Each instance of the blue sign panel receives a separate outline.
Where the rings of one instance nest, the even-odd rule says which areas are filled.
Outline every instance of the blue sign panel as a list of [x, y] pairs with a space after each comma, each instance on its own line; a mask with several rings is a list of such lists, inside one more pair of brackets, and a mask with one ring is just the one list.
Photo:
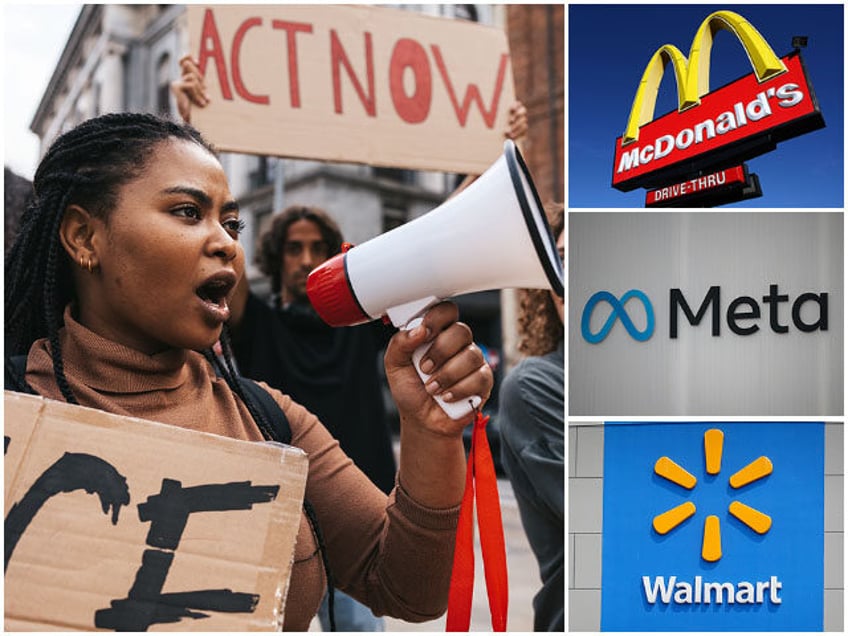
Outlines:
[[823, 629], [824, 539], [824, 423], [606, 423], [604, 431], [604, 470], [601, 628], [605, 631], [814, 631]]

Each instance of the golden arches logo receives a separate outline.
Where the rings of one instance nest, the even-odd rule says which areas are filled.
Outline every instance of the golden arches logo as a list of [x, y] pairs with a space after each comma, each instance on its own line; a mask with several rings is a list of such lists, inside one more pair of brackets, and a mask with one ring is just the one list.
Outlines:
[[786, 67], [758, 31], [740, 15], [725, 9], [710, 14], [701, 24], [693, 40], [688, 59], [675, 45], [665, 44], [658, 49], [647, 64], [635, 96], [626, 128], [622, 138], [622, 147], [638, 140], [640, 127], [653, 119], [660, 82], [669, 63], [673, 66], [677, 85], [679, 112], [700, 105], [700, 98], [709, 92], [710, 59], [714, 35], [721, 30], [728, 30], [737, 37], [747, 54], [759, 82], [764, 82], [786, 71]]
[[[701, 555], [704, 560], [710, 562], [718, 561], [722, 557], [720, 521], [717, 515], [707, 515], [704, 524]], [[734, 489], [739, 489], [771, 474], [773, 467], [771, 460], [762, 455], [729, 477], [729, 485]], [[770, 530], [772, 522], [769, 516], [739, 501], [732, 501], [727, 511], [755, 532], [762, 535]], [[664, 456], [655, 461], [654, 472], [659, 476], [688, 490], [692, 490], [697, 485], [697, 478], [668, 457]], [[654, 517], [652, 525], [657, 534], [665, 535], [695, 514], [696, 506], [690, 501], [670, 509]], [[720, 473], [723, 450], [724, 433], [718, 429], [709, 429], [704, 434], [704, 450], [706, 470], [707, 474], [716, 475]]]

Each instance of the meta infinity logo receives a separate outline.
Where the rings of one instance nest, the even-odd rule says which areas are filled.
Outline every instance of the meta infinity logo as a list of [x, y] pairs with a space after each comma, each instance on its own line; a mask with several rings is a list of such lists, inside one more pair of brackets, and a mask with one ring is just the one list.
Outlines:
[[[584, 307], [581, 319], [581, 332], [584, 339], [591, 344], [600, 343], [607, 337], [616, 322], [620, 321], [627, 332], [635, 341], [644, 342], [651, 338], [655, 328], [655, 317], [653, 303], [642, 290], [631, 289], [618, 298], [609, 291], [599, 291], [591, 296]], [[691, 305], [680, 288], [670, 288], [668, 306], [669, 338], [674, 339], [678, 338], [681, 313], [691, 326], [698, 326], [709, 314], [711, 325], [711, 335], [716, 337], [721, 335], [722, 312], [729, 329], [736, 335], [747, 336], [758, 332], [761, 328], [757, 322], [761, 317], [761, 307], [757, 298], [745, 295], [733, 298], [723, 313], [721, 287], [713, 284], [708, 290], [699, 305]], [[781, 294], [777, 284], [770, 284], [768, 293], [761, 297], [762, 304], [767, 306], [768, 324], [774, 333], [781, 334], [789, 332], [789, 319], [797, 330], [806, 333], [828, 330], [828, 292], [805, 292], [795, 298], [787, 315], [782, 317], [781, 306], [791, 300], [788, 294]], [[627, 303], [633, 299], [640, 301], [645, 315], [645, 328], [639, 331], [628, 312]], [[597, 306], [602, 303], [609, 306], [611, 311], [601, 328], [595, 333], [592, 329], [592, 319]]]
[[[603, 341], [607, 337], [615, 322], [619, 318], [627, 331], [636, 341], [647, 341], [653, 333], [655, 322], [653, 307], [645, 293], [639, 290], [633, 289], [627, 292], [619, 299], [607, 291], [600, 291], [594, 294], [585, 305], [581, 320], [581, 332], [586, 341], [593, 344]], [[625, 309], [625, 305], [632, 297], [641, 301], [645, 311], [647, 322], [645, 329], [639, 332]], [[612, 311], [604, 324], [596, 334], [591, 332], [591, 317], [595, 308], [601, 301], [610, 305]]]

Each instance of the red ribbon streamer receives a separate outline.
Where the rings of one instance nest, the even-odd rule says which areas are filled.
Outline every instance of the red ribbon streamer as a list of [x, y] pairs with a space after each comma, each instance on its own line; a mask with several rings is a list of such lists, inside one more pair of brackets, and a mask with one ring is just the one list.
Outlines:
[[469, 631], [471, 614], [474, 580], [474, 505], [476, 484], [476, 503], [482, 556], [493, 631], [506, 631], [508, 600], [508, 585], [505, 544], [495, 470], [485, 428], [490, 418], [477, 411], [474, 422], [471, 445], [468, 459], [465, 489], [461, 506], [456, 538], [453, 568], [448, 603], [446, 631]]

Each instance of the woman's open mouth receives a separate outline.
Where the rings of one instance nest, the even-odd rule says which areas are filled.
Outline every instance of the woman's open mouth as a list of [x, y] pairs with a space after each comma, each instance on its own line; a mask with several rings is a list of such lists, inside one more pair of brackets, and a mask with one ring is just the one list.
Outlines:
[[210, 318], [215, 322], [224, 322], [228, 320], [230, 316], [230, 309], [228, 305], [227, 298], [229, 294], [235, 285], [235, 279], [234, 275], [228, 274], [220, 274], [212, 277], [205, 282], [196, 290], [196, 294], [202, 302], [205, 311]]

